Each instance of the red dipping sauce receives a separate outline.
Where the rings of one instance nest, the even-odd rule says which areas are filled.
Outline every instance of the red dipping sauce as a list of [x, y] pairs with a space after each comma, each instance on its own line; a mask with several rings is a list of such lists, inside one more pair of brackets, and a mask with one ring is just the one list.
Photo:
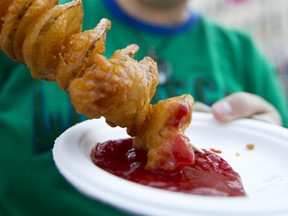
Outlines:
[[227, 162], [217, 155], [204, 149], [204, 153], [195, 152], [195, 164], [188, 166], [184, 166], [180, 172], [174, 173], [154, 172], [145, 169], [147, 158], [146, 156], [147, 152], [143, 150], [137, 150], [132, 147], [132, 139], [126, 139], [122, 140], [109, 141], [102, 143], [98, 143], [91, 153], [91, 158], [94, 164], [110, 173], [133, 182], [157, 188], [173, 191], [200, 195], [223, 196], [245, 196], [245, 192], [239, 174], [233, 170]]

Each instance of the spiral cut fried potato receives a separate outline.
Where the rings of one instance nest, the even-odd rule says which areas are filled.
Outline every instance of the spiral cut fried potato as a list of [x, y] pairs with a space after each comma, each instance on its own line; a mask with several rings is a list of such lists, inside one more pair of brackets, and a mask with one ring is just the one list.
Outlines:
[[133, 57], [139, 49], [137, 45], [130, 45], [123, 49], [115, 51], [114, 55], [108, 59], [104, 57], [105, 49], [106, 33], [111, 27], [110, 20], [102, 19], [94, 29], [81, 32], [83, 15], [83, 9], [81, 0], [75, 0], [59, 6], [57, 0], [6, 0], [0, 2], [0, 47], [10, 58], [24, 64], [29, 67], [33, 78], [57, 82], [60, 88], [68, 92], [72, 103], [78, 112], [84, 114], [90, 118], [105, 117], [107, 123], [112, 126], [118, 126], [126, 128], [128, 134], [135, 138], [134, 143], [135, 148], [141, 148], [148, 151], [148, 160], [146, 168], [152, 170], [174, 171], [185, 164], [194, 164], [194, 152], [188, 139], [184, 134], [186, 127], [190, 124], [192, 112], [193, 99], [189, 94], [164, 100], [155, 105], [151, 105], [150, 102], [155, 92], [158, 80], [157, 64], [149, 57], [145, 57], [140, 61], [136, 61]]

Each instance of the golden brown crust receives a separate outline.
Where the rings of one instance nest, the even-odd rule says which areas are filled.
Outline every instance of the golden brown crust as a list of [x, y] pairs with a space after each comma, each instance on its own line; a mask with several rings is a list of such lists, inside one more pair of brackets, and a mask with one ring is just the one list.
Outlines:
[[35, 0], [15, 0], [10, 3], [8, 10], [7, 8], [6, 14], [3, 20], [3, 24], [0, 36], [0, 46], [1, 48], [11, 59], [16, 60], [15, 54], [14, 53], [13, 44], [17, 29], [20, 22], [22, 18], [25, 14], [28, 9], [33, 2]]
[[13, 43], [13, 49], [15, 57], [16, 60], [20, 62], [25, 64], [25, 63], [22, 52], [22, 48], [24, 41], [26, 37], [26, 33], [34, 26], [35, 21], [37, 21], [39, 17], [58, 3], [58, 0], [35, 0], [29, 7], [26, 12], [21, 19], [18, 26], [17, 25], [17, 29]]
[[72, 103], [78, 112], [84, 114], [90, 118], [97, 118], [104, 116], [109, 125], [124, 127], [130, 136], [135, 136], [134, 147], [148, 150], [148, 160], [146, 168], [151, 170], [160, 169], [168, 171], [172, 171], [177, 168], [179, 158], [189, 164], [193, 163], [194, 155], [188, 139], [183, 133], [190, 122], [193, 102], [193, 98], [187, 95], [171, 98], [152, 106], [150, 102], [156, 90], [158, 79], [157, 64], [150, 57], [146, 57], [139, 61], [135, 60], [134, 56], [139, 49], [138, 45], [133, 44], [115, 52], [109, 59], [103, 56], [105, 50], [106, 32], [111, 26], [110, 20], [102, 19], [94, 29], [81, 32], [83, 15], [82, 0], [77, 0], [61, 5], [56, 5], [57, 0], [14, 0], [11, 4], [0, 10], [0, 14], [4, 22], [0, 37], [1, 48], [11, 58], [25, 64], [30, 68], [31, 74], [34, 78], [57, 82], [60, 87], [68, 92]]
[[80, 0], [76, 0], [62, 5], [56, 5], [41, 16], [34, 25], [32, 29], [27, 32], [23, 45], [23, 56], [26, 64], [30, 69], [32, 77], [37, 79], [41, 79], [49, 81], [54, 81], [56, 78], [56, 70], [60, 57], [60, 55], [63, 51], [64, 45], [71, 36], [72, 35], [81, 31], [82, 26], [83, 10], [82, 5]]
[[[139, 62], [133, 59], [134, 55], [138, 49], [138, 46], [134, 45], [130, 45], [124, 49], [116, 51], [110, 59], [106, 59], [104, 56], [97, 54], [94, 59], [95, 67], [92, 67], [87, 70], [82, 77], [73, 79], [69, 87], [69, 93], [72, 103], [80, 113], [84, 113], [91, 118], [97, 118], [101, 116], [105, 117], [107, 122], [112, 126], [116, 126], [127, 127], [131, 136], [136, 135], [131, 132], [136, 130], [131, 127], [139, 127], [145, 120], [150, 107], [151, 95], [153, 95], [158, 81], [157, 67], [154, 61], [150, 60], [150, 64], [147, 64], [148, 59]], [[139, 123], [135, 124], [135, 118]]]
[[148, 152], [148, 159], [146, 168], [152, 170], [159, 170], [174, 171], [179, 165], [179, 157], [183, 157], [188, 164], [194, 162], [194, 155], [192, 147], [189, 140], [184, 134], [191, 121], [192, 117], [193, 98], [189, 95], [181, 95], [183, 96], [174, 97], [161, 101], [154, 105], [153, 105], [146, 121], [142, 126], [142, 128], [137, 137], [136, 136], [133, 143], [135, 148], [146, 149]]
[[111, 28], [111, 22], [106, 19], [102, 19], [99, 23], [94, 29], [72, 35], [69, 39], [67, 43], [65, 48], [65, 52], [60, 56], [60, 61], [57, 70], [56, 79], [59, 86], [63, 89], [67, 90], [68, 87], [71, 80], [77, 77], [81, 77], [83, 74], [85, 69], [90, 67], [95, 64], [92, 57], [96, 55], [94, 54], [99, 54], [103, 55], [105, 51], [106, 31]]
[[[1, 34], [3, 23], [4, 23], [4, 19], [7, 13], [9, 7], [13, 0], [1, 0], [0, 3], [0, 32]], [[0, 47], [1, 49], [1, 44]]]

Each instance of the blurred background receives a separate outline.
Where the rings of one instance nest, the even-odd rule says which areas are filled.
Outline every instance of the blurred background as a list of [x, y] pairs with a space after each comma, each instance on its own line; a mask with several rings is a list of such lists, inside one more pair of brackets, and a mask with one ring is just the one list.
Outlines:
[[191, 7], [225, 26], [247, 31], [251, 34], [255, 41], [255, 42], [265, 55], [274, 63], [277, 68], [277, 71], [282, 81], [285, 88], [287, 97], [288, 97], [288, 46], [287, 42], [288, 38], [288, 0], [190, 0]]

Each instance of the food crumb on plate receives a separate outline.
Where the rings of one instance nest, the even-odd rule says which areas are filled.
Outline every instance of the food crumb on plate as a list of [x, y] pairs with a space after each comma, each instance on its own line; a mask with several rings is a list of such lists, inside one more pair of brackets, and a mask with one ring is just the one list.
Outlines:
[[222, 151], [218, 149], [210, 148], [210, 151], [214, 152], [212, 153], [221, 154], [222, 152]]
[[247, 150], [253, 150], [255, 147], [255, 145], [253, 144], [247, 144], [246, 147]]

